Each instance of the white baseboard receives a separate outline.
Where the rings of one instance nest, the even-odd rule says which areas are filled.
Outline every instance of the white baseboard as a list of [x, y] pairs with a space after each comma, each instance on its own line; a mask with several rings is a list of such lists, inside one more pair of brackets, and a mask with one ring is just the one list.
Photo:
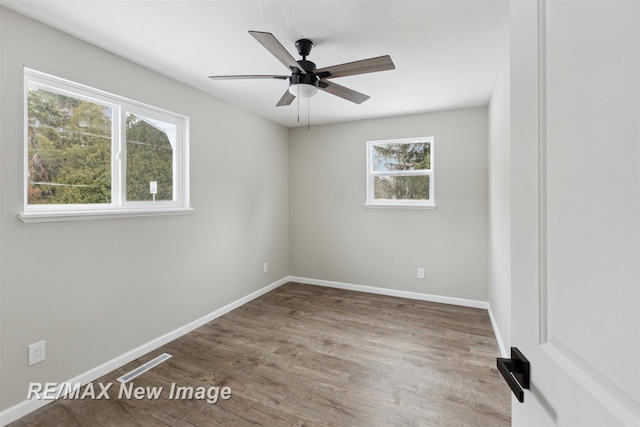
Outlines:
[[421, 293], [369, 286], [339, 282], [307, 278], [294, 276], [288, 276], [289, 281], [312, 285], [322, 286], [341, 289], [370, 293], [433, 302], [484, 309], [490, 308], [488, 302], [454, 297], [442, 296]]
[[489, 304], [488, 312], [491, 322], [496, 339], [497, 340], [501, 356], [501, 357], [506, 358], [510, 357], [507, 352], [503, 341], [496, 321], [492, 312], [491, 306]]
[[[282, 285], [290, 281], [290, 277], [285, 277], [208, 314], [196, 320], [144, 344], [103, 364], [64, 382], [67, 383], [78, 383], [87, 384], [128, 363], [176, 339], [221, 316]], [[25, 400], [0, 412], [0, 425], [4, 426], [54, 401], [52, 400], [37, 400]]]

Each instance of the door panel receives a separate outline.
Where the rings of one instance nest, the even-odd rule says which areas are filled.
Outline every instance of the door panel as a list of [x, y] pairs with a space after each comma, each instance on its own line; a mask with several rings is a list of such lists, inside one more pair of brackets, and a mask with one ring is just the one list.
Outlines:
[[637, 7], [630, 2], [624, 4], [613, 2], [551, 2], [546, 4], [546, 212], [547, 303], [548, 307], [547, 338], [551, 344], [558, 343], [557, 351], [573, 353], [603, 376], [619, 388], [640, 402], [640, 390], [625, 363], [610, 363], [620, 357], [640, 357], [639, 333], [640, 319], [639, 197], [638, 176], [640, 145], [638, 107], [640, 70], [638, 66], [639, 39]]
[[564, 425], [587, 426], [640, 425], [640, 309], [640, 2], [611, 1], [553, 1], [527, 2], [513, 1], [512, 8], [511, 54], [512, 160], [512, 342], [520, 348], [531, 363], [531, 388], [523, 404], [513, 401], [513, 425]]

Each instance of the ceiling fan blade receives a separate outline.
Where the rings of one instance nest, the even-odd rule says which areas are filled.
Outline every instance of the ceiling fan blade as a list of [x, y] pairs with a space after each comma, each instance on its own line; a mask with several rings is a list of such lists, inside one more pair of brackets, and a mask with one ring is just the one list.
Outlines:
[[288, 89], [287, 90], [283, 95], [276, 105], [277, 106], [286, 106], [291, 104], [296, 97], [292, 94], [290, 93]]
[[363, 94], [332, 82], [328, 81], [319, 81], [319, 89], [355, 103], [360, 104], [364, 102], [370, 98], [370, 96]]
[[285, 80], [289, 78], [289, 76], [281, 75], [224, 75], [222, 76], [209, 76], [210, 79], [215, 80], [230, 80], [251, 79], [276, 79]]
[[318, 69], [314, 72], [320, 79], [341, 77], [382, 71], [395, 69], [395, 66], [389, 55], [357, 61]]
[[299, 70], [302, 74], [306, 74], [306, 73], [291, 55], [273, 35], [267, 32], [249, 31], [250, 34], [284, 65], [292, 70], [295, 69]]

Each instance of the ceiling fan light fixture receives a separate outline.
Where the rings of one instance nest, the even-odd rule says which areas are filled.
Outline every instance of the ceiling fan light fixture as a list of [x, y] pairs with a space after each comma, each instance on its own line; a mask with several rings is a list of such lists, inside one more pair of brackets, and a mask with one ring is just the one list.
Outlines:
[[[317, 94], [319, 85], [319, 79], [313, 72], [309, 72], [306, 74], [302, 74], [294, 73], [289, 80], [290, 85], [288, 89], [291, 95], [298, 96], [301, 98], [309, 98], [314, 96]], [[311, 65], [315, 67], [315, 64]]]
[[297, 96], [301, 98], [308, 98], [312, 97], [316, 95], [318, 91], [318, 87], [314, 85], [305, 83], [299, 83], [301, 84], [294, 83], [289, 86], [289, 91], [292, 95]]

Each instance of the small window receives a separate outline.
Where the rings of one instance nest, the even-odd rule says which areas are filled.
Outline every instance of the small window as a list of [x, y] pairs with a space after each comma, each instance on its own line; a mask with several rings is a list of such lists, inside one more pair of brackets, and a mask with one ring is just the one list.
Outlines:
[[429, 137], [379, 141], [368, 141], [367, 146], [367, 201], [366, 206], [377, 207], [406, 207], [435, 208], [434, 196], [433, 153], [434, 137]]
[[24, 210], [20, 217], [24, 222], [72, 219], [78, 217], [133, 216], [189, 212], [188, 183], [188, 118], [32, 70], [25, 69], [26, 102], [25, 115], [25, 197]]

